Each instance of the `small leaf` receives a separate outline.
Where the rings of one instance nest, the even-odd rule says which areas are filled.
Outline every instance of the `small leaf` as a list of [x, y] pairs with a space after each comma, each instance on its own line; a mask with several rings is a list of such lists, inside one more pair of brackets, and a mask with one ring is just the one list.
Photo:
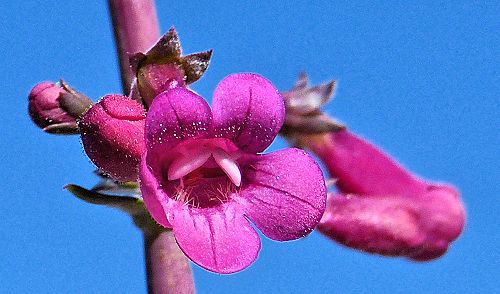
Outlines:
[[62, 123], [50, 125], [42, 129], [44, 131], [51, 134], [66, 135], [75, 135], [80, 134], [76, 122], [65, 122], [67, 123]]
[[103, 205], [107, 206], [121, 209], [133, 215], [143, 210], [143, 203], [142, 198], [126, 196], [120, 196], [103, 194], [95, 191], [88, 190], [80, 186], [72, 184], [67, 184], [64, 188], [80, 199], [84, 201], [92, 204]]
[[[65, 186], [66, 189], [80, 199], [86, 202], [99, 205], [103, 205], [111, 207], [118, 208], [127, 213], [131, 216], [135, 225], [145, 234], [149, 234], [154, 235], [166, 230], [166, 229], [158, 224], [151, 216], [145, 207], [142, 198], [138, 197], [107, 195], [95, 191], [89, 190], [77, 185], [70, 184]], [[137, 188], [137, 183], [131, 182], [122, 185]]]
[[135, 52], [129, 54], [129, 63], [132, 69], [132, 72], [137, 73], [138, 68], [140, 67], [142, 63], [165, 63], [167, 60], [174, 63], [178, 61], [181, 55], [181, 47], [179, 38], [173, 26], [169, 31], [158, 40], [159, 41], [145, 53], [141, 52]]
[[108, 177], [101, 176], [100, 182], [91, 189], [91, 191], [98, 192], [102, 192], [111, 193], [115, 195], [120, 193], [125, 196], [140, 197], [139, 186], [137, 182], [129, 182], [119, 183]]
[[299, 81], [294, 89], [288, 92], [283, 93], [287, 109], [287, 111], [299, 114], [303, 114], [306, 115], [320, 110], [321, 107], [330, 100], [333, 94], [335, 85], [335, 81], [330, 81], [330, 82], [312, 87], [303, 87], [303, 84], [299, 85]]

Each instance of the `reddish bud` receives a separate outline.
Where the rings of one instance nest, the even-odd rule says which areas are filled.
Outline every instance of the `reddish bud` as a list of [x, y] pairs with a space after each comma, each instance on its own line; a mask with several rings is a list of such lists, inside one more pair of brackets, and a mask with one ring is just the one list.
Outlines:
[[319, 231], [334, 240], [349, 247], [372, 253], [390, 256], [405, 256], [413, 260], [422, 261], [432, 260], [441, 256], [447, 251], [449, 244], [459, 236], [464, 226], [464, 210], [458, 194], [453, 188], [445, 186], [429, 186], [429, 191], [416, 198], [410, 198], [406, 195], [373, 195], [333, 194], [329, 195], [326, 211], [318, 227]]
[[77, 92], [61, 81], [60, 85], [50, 82], [43, 82], [36, 85], [31, 91], [29, 95], [29, 107], [28, 105], [29, 114], [35, 124], [47, 132], [61, 134], [78, 134], [78, 129], [76, 123], [76, 119], [80, 117], [85, 111], [91, 107], [92, 101], [82, 94]]
[[138, 165], [144, 149], [144, 125], [146, 113], [142, 105], [126, 97], [119, 95], [107, 95], [91, 108], [86, 113], [78, 123], [84, 148], [91, 161], [102, 171], [118, 181], [136, 181], [138, 176]]
[[341, 194], [330, 195], [327, 208], [318, 229], [327, 236], [347, 246], [368, 252], [391, 256], [405, 256], [413, 260], [424, 261], [434, 259], [444, 254], [447, 250], [450, 242], [454, 241], [462, 232], [465, 221], [465, 211], [458, 192], [452, 186], [431, 184], [418, 178], [406, 170], [391, 158], [373, 145], [347, 131], [341, 131], [313, 138], [304, 142], [324, 163], [330, 174], [337, 179], [336, 184]]
[[140, 52], [130, 56], [130, 63], [137, 78], [137, 87], [141, 97], [146, 105], [150, 105], [153, 99], [162, 92], [177, 86], [183, 87], [196, 81], [202, 76], [208, 67], [212, 52], [211, 50], [209, 51], [191, 54], [186, 56], [181, 56], [182, 52], [180, 41], [175, 29], [171, 28], [166, 34], [159, 39], [157, 43], [144, 53]]
[[139, 93], [144, 100], [149, 102], [160, 93], [166, 90], [179, 86], [183, 87], [185, 86], [184, 77], [184, 72], [182, 68], [175, 64], [167, 63], [165, 64], [147, 64], [139, 68], [137, 72], [137, 82]]
[[283, 94], [286, 102], [286, 121], [280, 132], [293, 144], [308, 148], [317, 155], [333, 178], [340, 193], [330, 194], [324, 216], [317, 228], [321, 232], [332, 239], [346, 246], [368, 252], [391, 256], [405, 256], [411, 259], [420, 261], [431, 260], [443, 255], [451, 242], [461, 234], [465, 221], [465, 211], [458, 192], [452, 186], [430, 184], [412, 174], [375, 146], [351, 133], [324, 113], [319, 109], [330, 99], [334, 89], [334, 82], [310, 87], [306, 74], [302, 74], [294, 87]]

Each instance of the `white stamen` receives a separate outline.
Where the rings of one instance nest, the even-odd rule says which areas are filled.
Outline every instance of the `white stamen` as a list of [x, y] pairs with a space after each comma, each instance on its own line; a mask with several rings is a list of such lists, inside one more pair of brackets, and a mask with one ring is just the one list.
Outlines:
[[198, 168], [202, 166], [209, 158], [212, 153], [208, 150], [204, 148], [203, 149], [191, 150], [185, 154], [178, 156], [171, 164], [168, 171], [168, 180], [175, 180], [181, 178], [186, 175]]
[[234, 160], [224, 151], [221, 149], [217, 149], [212, 152], [214, 158], [216, 162], [226, 174], [228, 176], [232, 183], [239, 187], [241, 184], [241, 173], [238, 166]]

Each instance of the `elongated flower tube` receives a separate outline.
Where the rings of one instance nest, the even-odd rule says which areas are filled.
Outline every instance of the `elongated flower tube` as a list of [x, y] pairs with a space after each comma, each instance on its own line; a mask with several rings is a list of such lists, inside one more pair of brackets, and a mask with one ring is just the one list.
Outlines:
[[456, 189], [448, 185], [429, 183], [414, 176], [373, 145], [344, 129], [343, 131], [310, 137], [307, 146], [321, 158], [330, 174], [336, 179], [336, 185], [340, 193], [329, 195], [326, 211], [318, 227], [319, 231], [331, 238], [347, 246], [368, 252], [391, 256], [405, 256], [413, 260], [424, 261], [434, 259], [442, 255], [447, 251], [449, 244], [459, 236], [463, 229], [465, 221], [464, 208]]
[[146, 114], [142, 105], [124, 96], [118, 95], [106, 95], [99, 102], [89, 109], [78, 123], [84, 148], [88, 156], [91, 160], [100, 170], [114, 179], [120, 181], [136, 181], [138, 178], [138, 166], [141, 156], [144, 151], [144, 126]]
[[250, 265], [256, 258], [260, 249], [260, 239], [249, 220], [265, 235], [274, 240], [282, 241], [298, 239], [310, 233], [320, 220], [325, 208], [326, 190], [321, 170], [312, 158], [302, 150], [291, 148], [267, 154], [258, 154], [268, 147], [278, 133], [284, 121], [284, 104], [281, 96], [271, 83], [264, 78], [255, 74], [234, 74], [221, 81], [214, 93], [212, 110], [204, 99], [188, 89], [179, 87], [164, 92], [153, 99], [146, 120], [145, 132], [146, 150], [140, 165], [140, 186], [146, 206], [156, 221], [167, 228], [171, 228], [181, 249], [192, 261], [204, 268], [217, 273], [231, 273], [239, 271]]

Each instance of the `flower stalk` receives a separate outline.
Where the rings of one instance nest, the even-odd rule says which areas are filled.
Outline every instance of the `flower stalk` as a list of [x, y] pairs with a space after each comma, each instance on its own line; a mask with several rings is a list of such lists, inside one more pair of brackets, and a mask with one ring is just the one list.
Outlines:
[[[138, 52], [143, 52], [153, 45], [159, 37], [159, 27], [153, 0], [109, 0], [108, 3], [112, 21], [120, 67], [122, 86], [125, 94], [129, 94], [134, 77], [129, 61], [129, 55]], [[145, 227], [139, 225], [138, 220], [134, 219], [143, 232], [144, 240], [148, 293], [194, 293], [195, 289], [191, 271], [187, 259], [178, 247], [173, 237], [172, 232], [162, 229], [154, 222]]]
[[145, 51], [154, 44], [160, 36], [156, 11], [154, 1], [150, 0], [108, 0], [109, 11], [110, 11], [118, 56], [120, 65], [120, 69], [123, 91], [128, 96], [131, 84], [134, 78], [134, 75], [129, 62], [129, 56], [132, 54]]

